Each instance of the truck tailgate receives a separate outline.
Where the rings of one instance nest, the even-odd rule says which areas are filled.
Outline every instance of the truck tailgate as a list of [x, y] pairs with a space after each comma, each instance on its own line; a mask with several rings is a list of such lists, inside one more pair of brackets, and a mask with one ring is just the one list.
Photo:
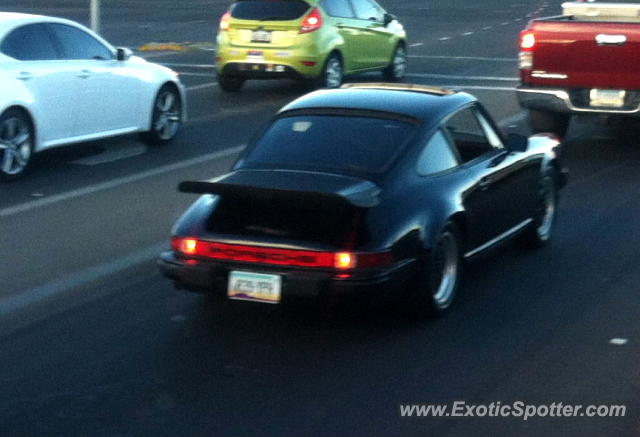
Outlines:
[[600, 22], [582, 22], [570, 20], [546, 21], [535, 21], [531, 29], [535, 35], [535, 47], [533, 51], [533, 66], [531, 70], [523, 70], [523, 83], [541, 86], [558, 86], [576, 88], [640, 89], [640, 23]]

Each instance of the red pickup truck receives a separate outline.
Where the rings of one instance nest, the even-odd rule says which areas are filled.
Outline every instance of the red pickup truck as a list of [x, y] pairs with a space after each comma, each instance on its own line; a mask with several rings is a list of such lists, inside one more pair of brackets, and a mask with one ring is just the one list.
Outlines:
[[535, 132], [553, 132], [562, 137], [566, 131], [572, 114], [592, 113], [613, 114], [640, 117], [640, 4], [627, 3], [581, 2], [563, 3], [563, 15], [532, 20], [526, 29], [521, 32], [519, 62], [521, 83], [516, 92], [521, 106], [528, 109], [530, 125]]

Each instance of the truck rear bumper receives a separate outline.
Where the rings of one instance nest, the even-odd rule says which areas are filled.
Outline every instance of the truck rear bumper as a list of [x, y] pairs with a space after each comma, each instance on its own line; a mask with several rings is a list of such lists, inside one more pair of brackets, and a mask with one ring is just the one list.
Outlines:
[[597, 114], [620, 114], [640, 117], [640, 104], [638, 92], [634, 91], [629, 92], [631, 96], [630, 101], [623, 108], [592, 107], [585, 105], [581, 105], [577, 100], [585, 100], [580, 98], [582, 93], [589, 90], [571, 90], [540, 87], [519, 86], [516, 91], [517, 97], [521, 107], [529, 109], [543, 110], [557, 113], [574, 114], [592, 113]]

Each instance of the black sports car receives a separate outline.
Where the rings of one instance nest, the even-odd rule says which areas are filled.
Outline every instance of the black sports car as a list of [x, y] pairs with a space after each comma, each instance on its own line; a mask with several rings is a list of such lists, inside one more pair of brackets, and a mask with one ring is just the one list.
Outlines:
[[229, 298], [270, 303], [285, 303], [308, 298], [331, 301], [357, 295], [369, 300], [384, 294], [403, 296], [419, 314], [441, 313], [451, 305], [460, 281], [462, 262], [516, 235], [531, 245], [543, 245], [551, 236], [559, 190], [565, 183], [566, 173], [558, 157], [559, 139], [549, 135], [504, 137], [477, 99], [466, 93], [415, 85], [391, 84], [348, 84], [339, 89], [313, 92], [286, 105], [240, 156], [230, 173], [209, 181], [180, 183], [180, 191], [203, 194], [173, 227], [172, 249], [161, 254], [158, 266], [178, 287], [224, 295]]

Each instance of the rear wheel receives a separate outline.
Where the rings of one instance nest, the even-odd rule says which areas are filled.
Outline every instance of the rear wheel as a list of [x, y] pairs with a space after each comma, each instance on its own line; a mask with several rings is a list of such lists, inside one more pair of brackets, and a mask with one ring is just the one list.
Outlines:
[[396, 48], [393, 55], [390, 63], [383, 71], [383, 76], [385, 80], [390, 81], [400, 81], [404, 78], [406, 71], [407, 58], [407, 54], [406, 49], [403, 44], [399, 44]]
[[6, 181], [14, 180], [25, 174], [29, 167], [33, 151], [34, 139], [34, 130], [30, 118], [22, 111], [15, 109], [9, 109], [0, 116], [0, 179]]
[[218, 83], [222, 90], [229, 92], [238, 92], [243, 86], [245, 82], [245, 79], [237, 76], [231, 76], [223, 74], [218, 74], [217, 79]]
[[343, 79], [343, 65], [340, 56], [336, 53], [332, 53], [326, 61], [321, 74], [316, 81], [316, 86], [320, 88], [337, 88], [341, 86]]
[[539, 198], [536, 213], [530, 226], [526, 229], [522, 235], [522, 242], [529, 247], [539, 247], [543, 246], [550, 240], [555, 220], [555, 215], [557, 203], [557, 192], [554, 179], [551, 174], [547, 174], [540, 182], [538, 194]]
[[419, 273], [413, 300], [410, 309], [416, 316], [421, 317], [437, 316], [445, 312], [451, 305], [455, 297], [461, 279], [462, 269], [462, 248], [460, 234], [454, 223], [448, 223], [436, 240], [429, 258]]
[[529, 125], [533, 132], [534, 133], [549, 132], [557, 135], [561, 138], [563, 138], [568, 130], [570, 119], [570, 114], [556, 113], [548, 111], [530, 109], [528, 112], [528, 117]]

